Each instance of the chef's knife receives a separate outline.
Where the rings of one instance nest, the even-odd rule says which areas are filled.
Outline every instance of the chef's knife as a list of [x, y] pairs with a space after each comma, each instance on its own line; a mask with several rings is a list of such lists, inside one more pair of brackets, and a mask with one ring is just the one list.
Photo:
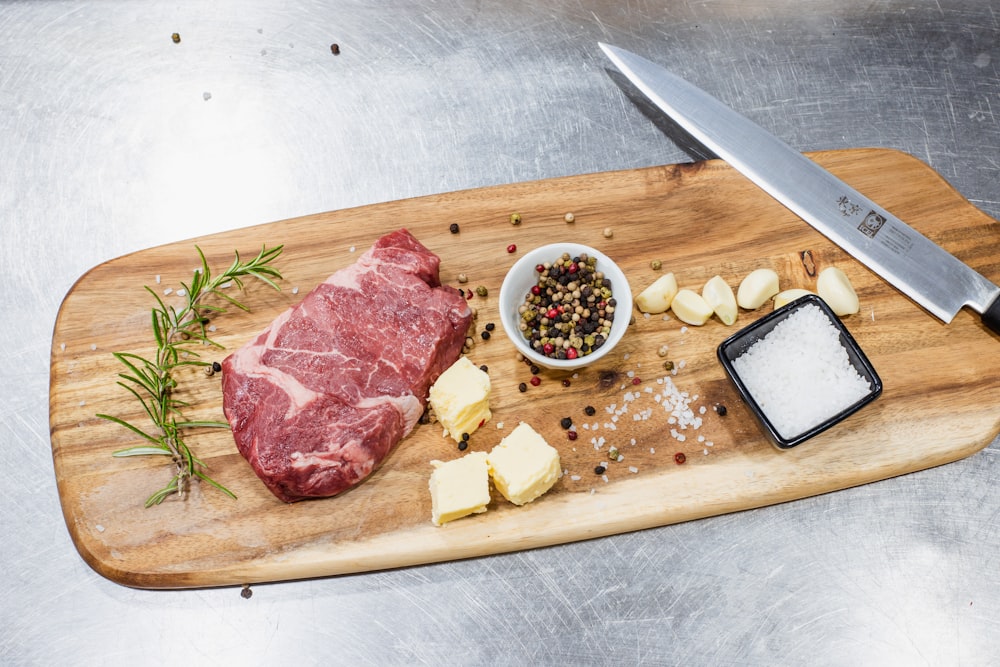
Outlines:
[[938, 318], [948, 324], [964, 305], [980, 313], [985, 325], [1000, 334], [1000, 288], [905, 223], [773, 135], [703, 91], [652, 62], [620, 48], [600, 43], [602, 49], [616, 66], [632, 83], [683, 129], [781, 203]]

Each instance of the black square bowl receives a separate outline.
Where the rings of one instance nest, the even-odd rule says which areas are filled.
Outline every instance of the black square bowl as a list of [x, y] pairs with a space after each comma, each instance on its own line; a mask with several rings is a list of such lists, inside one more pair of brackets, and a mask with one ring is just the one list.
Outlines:
[[[726, 339], [717, 349], [717, 355], [727, 374], [736, 387], [742, 397], [763, 427], [772, 443], [780, 449], [792, 448], [837, 424], [877, 398], [882, 392], [882, 382], [872, 365], [840, 319], [819, 296], [811, 294], [802, 297], [770, 313]], [[871, 389], [866, 395], [845, 409], [803, 432], [790, 437], [782, 436], [754, 398], [734, 367], [733, 362], [797, 310], [811, 304], [817, 305], [839, 332], [839, 339], [846, 351], [850, 362], [860, 376], [867, 380]]]

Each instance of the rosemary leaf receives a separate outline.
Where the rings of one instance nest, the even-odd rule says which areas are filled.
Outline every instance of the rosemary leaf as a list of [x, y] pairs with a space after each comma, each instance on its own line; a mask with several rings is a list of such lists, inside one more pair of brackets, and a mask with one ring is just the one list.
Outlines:
[[[253, 259], [243, 262], [238, 251], [234, 251], [234, 259], [226, 271], [214, 278], [201, 247], [195, 246], [202, 265], [193, 271], [191, 282], [180, 282], [181, 288], [176, 294], [185, 299], [179, 307], [165, 302], [159, 294], [148, 286], [143, 287], [154, 297], [155, 305], [151, 310], [150, 325], [157, 352], [150, 358], [128, 352], [113, 352], [114, 357], [125, 367], [117, 383], [137, 398], [154, 427], [155, 435], [119, 417], [103, 414], [96, 415], [121, 426], [154, 445], [141, 445], [112, 452], [115, 457], [154, 455], [171, 457], [175, 472], [169, 483], [146, 499], [145, 507], [156, 506], [172, 495], [186, 497], [192, 478], [207, 482], [235, 500], [236, 495], [206, 474], [207, 465], [193, 454], [185, 439], [185, 431], [198, 428], [228, 428], [228, 423], [221, 421], [184, 419], [181, 411], [190, 405], [174, 396], [178, 383], [172, 372], [180, 368], [210, 366], [210, 362], [202, 361], [195, 347], [208, 346], [218, 349], [224, 348], [209, 337], [208, 318], [225, 314], [227, 305], [248, 312], [247, 306], [222, 290], [235, 286], [241, 291], [245, 288], [242, 278], [251, 277], [279, 291], [276, 281], [282, 274], [270, 263], [280, 256], [284, 246], [268, 248], [265, 244]], [[223, 301], [222, 305], [205, 302], [210, 297]]]

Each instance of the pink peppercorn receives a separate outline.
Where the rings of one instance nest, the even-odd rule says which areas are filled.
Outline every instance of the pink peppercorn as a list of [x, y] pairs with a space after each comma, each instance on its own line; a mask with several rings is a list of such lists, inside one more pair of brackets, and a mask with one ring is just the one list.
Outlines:
[[516, 252], [517, 248], [515, 244], [511, 244], [507, 246], [507, 251], [508, 253], [512, 253]]
[[577, 439], [578, 435], [576, 431], [574, 430], [569, 430], [568, 432], [567, 430], [567, 435], [568, 439], [572, 441]]
[[638, 377], [634, 377], [632, 380], [632, 384], [635, 385], [637, 385], [641, 383], [641, 379]]
[[533, 375], [529, 381], [532, 386], [536, 386], [540, 385], [541, 381], [540, 377], [536, 375]]

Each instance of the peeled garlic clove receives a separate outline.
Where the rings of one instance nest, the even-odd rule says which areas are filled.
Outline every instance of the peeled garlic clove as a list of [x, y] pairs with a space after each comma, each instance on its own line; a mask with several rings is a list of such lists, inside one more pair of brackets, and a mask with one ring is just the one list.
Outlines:
[[717, 275], [705, 283], [702, 292], [702, 296], [705, 301], [724, 324], [729, 326], [735, 323], [738, 313], [736, 298], [732, 289], [721, 276]]
[[814, 294], [811, 291], [799, 288], [791, 288], [778, 293], [773, 299], [775, 309], [779, 308], [803, 296]]
[[860, 306], [858, 297], [849, 279], [841, 269], [831, 266], [822, 270], [817, 278], [817, 291], [819, 295], [830, 307], [837, 316], [844, 316], [859, 312]]
[[688, 324], [699, 326], [704, 325], [714, 313], [713, 309], [702, 296], [689, 289], [682, 289], [677, 292], [672, 301], [671, 309], [678, 319]]
[[676, 279], [672, 272], [661, 276], [654, 282], [637, 295], [634, 300], [636, 306], [641, 312], [655, 314], [664, 312], [669, 309], [674, 298], [678, 291]]
[[737, 302], [740, 307], [751, 310], [757, 309], [766, 301], [777, 294], [779, 290], [779, 281], [777, 273], [773, 269], [761, 268], [753, 271], [745, 277], [739, 286], [737, 293]]

